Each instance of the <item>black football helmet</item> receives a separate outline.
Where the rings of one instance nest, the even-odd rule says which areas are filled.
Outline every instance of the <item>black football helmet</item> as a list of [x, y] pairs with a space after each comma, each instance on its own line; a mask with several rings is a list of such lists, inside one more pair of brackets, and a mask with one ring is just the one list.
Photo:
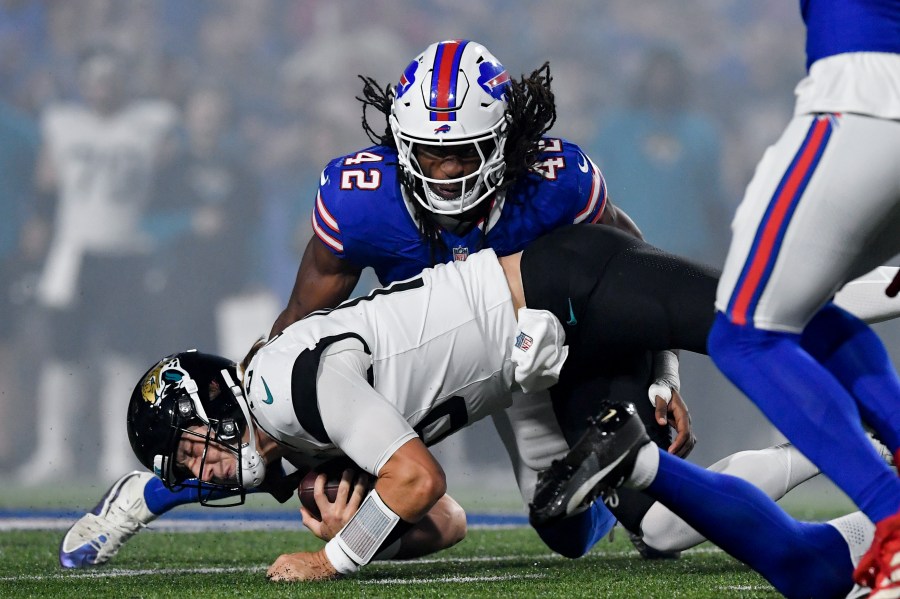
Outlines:
[[[133, 391], [128, 408], [127, 427], [130, 443], [139, 461], [158, 476], [169, 489], [197, 486], [202, 504], [216, 500], [219, 506], [223, 497], [240, 496], [240, 504], [245, 500], [246, 490], [258, 487], [265, 475], [265, 464], [257, 450], [254, 428], [246, 400], [237, 380], [236, 364], [226, 358], [191, 350], [165, 357], [145, 373]], [[197, 436], [205, 441], [200, 471], [204, 469], [208, 449], [212, 443], [231, 452], [237, 457], [237, 483], [199, 482], [190, 471], [176, 463], [176, 453], [180, 439], [186, 434]], [[193, 426], [205, 427], [205, 433], [189, 430]], [[242, 442], [245, 431], [249, 431], [248, 443]]]

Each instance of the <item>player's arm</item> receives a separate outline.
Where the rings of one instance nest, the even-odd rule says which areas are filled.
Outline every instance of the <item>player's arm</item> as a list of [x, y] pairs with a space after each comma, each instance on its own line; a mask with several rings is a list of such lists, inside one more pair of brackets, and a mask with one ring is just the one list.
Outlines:
[[342, 301], [347, 299], [359, 280], [361, 269], [345, 259], [340, 258], [333, 253], [314, 235], [308, 243], [300, 264], [288, 304], [275, 321], [270, 333], [270, 338], [285, 328], [315, 310], [333, 307]]
[[608, 199], [599, 223], [618, 229], [632, 236], [643, 240], [643, 235], [638, 227], [625, 211], [614, 204]]
[[[377, 475], [374, 489], [362, 502], [359, 509], [336, 536], [321, 551], [286, 554], [279, 557], [268, 570], [268, 578], [277, 581], [320, 580], [354, 572], [372, 560], [376, 554], [388, 548], [427, 516], [446, 492], [446, 480], [442, 469], [401, 413], [369, 384], [367, 374], [373, 360], [358, 339], [348, 338], [335, 343], [324, 352], [316, 373], [316, 390], [319, 421], [333, 444], [364, 469]], [[381, 523], [373, 529], [372, 522]]]
[[[405, 557], [412, 557], [434, 551], [421, 551], [422, 547], [447, 538], [447, 532], [440, 528], [441, 524], [454, 518], [452, 514], [448, 520], [445, 510], [454, 510], [454, 503], [440, 503], [445, 496], [446, 480], [442, 469], [420, 439], [416, 437], [409, 440], [394, 452], [379, 472], [374, 491], [368, 494], [355, 514], [334, 538], [318, 551], [283, 554], [268, 568], [267, 577], [273, 581], [295, 581], [326, 580], [353, 573], [383, 552], [391, 550], [399, 542], [401, 551], [406, 540]], [[447, 546], [457, 542], [459, 538], [451, 540]]]
[[[424, 517], [420, 520], [395, 543], [376, 554], [372, 560], [401, 559], [410, 559], [429, 555], [451, 547], [465, 538], [467, 531], [466, 515], [462, 507], [449, 495], [444, 494]], [[325, 492], [326, 475], [321, 473], [314, 483], [314, 497], [319, 513], [318, 518], [301, 505], [302, 522], [311, 532], [324, 541], [330, 541], [347, 523], [356, 512], [369, 491], [371, 486], [367, 477], [348, 469], [343, 474], [333, 502]]]

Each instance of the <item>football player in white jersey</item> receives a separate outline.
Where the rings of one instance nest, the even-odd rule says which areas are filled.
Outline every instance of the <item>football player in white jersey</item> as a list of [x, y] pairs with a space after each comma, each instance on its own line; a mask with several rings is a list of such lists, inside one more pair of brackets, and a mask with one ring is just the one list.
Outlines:
[[[366, 77], [363, 92], [363, 128], [374, 145], [331, 160], [323, 171], [312, 220], [315, 233], [300, 264], [291, 300], [272, 328], [272, 334], [315, 309], [332, 307], [349, 296], [363, 268], [372, 267], [383, 285], [405, 279], [436, 263], [462, 259], [481, 248], [492, 247], [500, 256], [517, 252], [541, 235], [567, 223], [598, 222], [641, 236], [635, 224], [609, 200], [603, 175], [584, 152], [571, 141], [545, 136], [555, 120], [556, 110], [548, 63], [517, 81], [485, 47], [471, 40], [447, 40], [430, 45], [407, 65], [396, 86], [383, 87]], [[145, 473], [128, 473], [111, 486], [94, 510], [79, 519], [64, 536], [58, 553], [62, 567], [84, 567], [106, 563], [136, 531], [177, 506], [199, 501], [194, 488], [169, 490]], [[678, 370], [674, 353], [666, 351], [651, 363], [636, 355], [647, 375], [638, 384], [672, 394], [669, 402], [642, 403], [638, 409], [656, 441], [680, 456], [688, 455], [694, 442], [684, 401], [666, 384]], [[602, 538], [617, 520], [637, 524], [652, 502], [648, 497], [623, 493], [619, 505], [608, 508], [600, 503], [566, 521], [566, 525], [536, 530], [551, 550], [570, 557], [579, 557]], [[584, 428], [584, 419], [569, 416], [571, 406], [579, 415], [594, 398], [589, 388], [569, 387], [557, 407], [558, 423], [570, 444], [576, 442]], [[493, 421], [508, 447], [512, 430], [504, 413], [496, 413]], [[535, 398], [514, 398], [514, 409], [525, 409]], [[520, 480], [523, 496], [530, 496], [530, 483]], [[677, 433], [671, 440], [670, 422]]]
[[[409, 279], [301, 320], [267, 342], [257, 344], [239, 367], [225, 359], [191, 351], [166, 357], [149, 370], [134, 389], [128, 409], [128, 431], [136, 456], [171, 487], [199, 479], [209, 488], [241, 493], [266, 481], [266, 467], [285, 459], [297, 467], [344, 454], [378, 479], [356, 513], [320, 552], [282, 555], [267, 572], [272, 580], [315, 580], [350, 574], [393, 545], [440, 504], [446, 493], [445, 475], [426, 447], [479, 418], [509, 406], [513, 389], [533, 391], [578, 380], [607, 377], [619, 354], [673, 347], [704, 353], [717, 274], [606, 227], [579, 224], [547, 235], [522, 252], [498, 259], [492, 249], [477, 253], [466, 261], [437, 266]], [[843, 523], [808, 524], [783, 538], [793, 567], [830, 568], [850, 574], [854, 544]], [[729, 516], [761, 520], [760, 526], [788, 528], [795, 522], [754, 486], [729, 480], [715, 495], [722, 509], [711, 510], [712, 518], [702, 530], [715, 542], [717, 531]], [[768, 577], [780, 573], [785, 564], [747, 562]], [[607, 399], [635, 398], [633, 389], [607, 391]], [[809, 535], [827, 545], [824, 550], [810, 551]], [[867, 529], [856, 517], [853, 527]]]
[[[86, 54], [79, 68], [78, 79], [83, 100], [49, 105], [42, 116], [42, 153], [38, 169], [39, 187], [56, 198], [53, 232], [37, 290], [38, 303], [45, 308], [53, 335], [53, 354], [43, 368], [37, 396], [38, 427], [36, 453], [18, 470], [21, 481], [33, 484], [67, 472], [72, 467], [72, 451], [66, 440], [76, 434], [77, 416], [88, 396], [87, 384], [103, 406], [96, 409], [102, 428], [103, 445], [101, 469], [113, 474], [129, 466], [126, 440], [119, 427], [123, 415], [116, 399], [131, 386], [127, 380], [140, 370], [140, 332], [130, 328], [137, 320], [137, 301], [123, 301], [123, 292], [140, 298], [144, 266], [151, 244], [141, 227], [153, 174], [163, 143], [177, 121], [177, 111], [166, 102], [128, 99], [123, 59], [114, 49], [103, 47]], [[90, 373], [79, 361], [87, 344], [100, 345], [111, 352], [104, 371]]]

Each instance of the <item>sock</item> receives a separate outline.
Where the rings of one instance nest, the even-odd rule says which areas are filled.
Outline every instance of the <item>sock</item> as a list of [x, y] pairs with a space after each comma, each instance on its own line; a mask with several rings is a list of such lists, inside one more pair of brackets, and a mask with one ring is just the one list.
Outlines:
[[[709, 466], [707, 470], [735, 476], [749, 482], [761, 490], [770, 498], [777, 501], [797, 485], [818, 474], [818, 470], [791, 444], [784, 444], [759, 450], [751, 450], [735, 453]], [[649, 509], [640, 524], [644, 542], [652, 548], [666, 552], [681, 551], [697, 545], [706, 540], [703, 536], [664, 505], [658, 502]], [[654, 468], [653, 475], [644, 486], [649, 485], [656, 473]], [[639, 452], [638, 461], [642, 458]]]
[[[183, 487], [176, 490], [170, 490], [166, 488], [162, 480], [155, 476], [148, 480], [144, 488], [144, 496], [147, 508], [156, 515], [161, 515], [178, 506], [194, 503], [199, 503], [201, 491], [211, 499], [219, 499], [236, 496], [240, 493], [215, 490], [199, 489], [195, 486]], [[255, 493], [256, 489], [246, 490], [247, 494]]]
[[[719, 312], [709, 338], [709, 351], [720, 370], [746, 394], [787, 438], [858, 505], [873, 522], [896, 513], [900, 508], [900, 479], [886, 466], [865, 436], [856, 402], [837, 378], [802, 347], [799, 335], [780, 332], [773, 332], [735, 325]], [[842, 348], [833, 352], [829, 361], [836, 361]]]
[[666, 505], [698, 531], [731, 555], [742, 561], [761, 574], [780, 592], [788, 597], [827, 597], [844, 595], [851, 589], [853, 568], [847, 543], [835, 527], [825, 523], [798, 522], [786, 513], [761, 491], [749, 483], [735, 477], [708, 471], [659, 450], [659, 468], [656, 477], [644, 492]]
[[550, 549], [566, 557], [574, 559], [583, 555], [609, 532], [616, 523], [616, 519], [601, 501], [595, 501], [588, 509], [559, 521], [548, 525], [534, 527], [539, 536]]
[[861, 558], [869, 549], [873, 541], [875, 528], [871, 521], [861, 512], [855, 512], [826, 522], [838, 531], [844, 539], [848, 547], [851, 561], [855, 568]]

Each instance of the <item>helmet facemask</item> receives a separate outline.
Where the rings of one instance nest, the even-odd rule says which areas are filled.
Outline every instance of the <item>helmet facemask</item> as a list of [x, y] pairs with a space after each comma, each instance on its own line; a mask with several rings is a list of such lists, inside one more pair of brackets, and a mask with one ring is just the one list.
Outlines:
[[[194, 402], [188, 393], [176, 399], [177, 406], [171, 427], [172, 433], [165, 452], [154, 456], [154, 473], [162, 479], [166, 487], [172, 490], [187, 488], [197, 488], [201, 504], [222, 507], [243, 504], [246, 492], [242, 482], [244, 478], [241, 456], [242, 437], [241, 428], [234, 419], [228, 418], [219, 420], [207, 418], [203, 415], [198, 414], [197, 406], [202, 410], [202, 404]], [[193, 437], [202, 443], [202, 456], [200, 460], [199, 472], [205, 472], [210, 448], [215, 447], [233, 457], [236, 463], [236, 480], [220, 481], [201, 481], [195, 477], [194, 473], [178, 462], [179, 447], [184, 437]], [[220, 495], [235, 496], [240, 498], [231, 503], [218, 499]]]
[[[413, 183], [408, 190], [423, 207], [435, 214], [456, 215], [466, 212], [490, 197], [502, 182], [505, 169], [504, 150], [507, 137], [508, 124], [506, 118], [501, 119], [490, 129], [480, 136], [450, 140], [439, 138], [418, 138], [403, 132], [396, 118], [392, 114], [390, 122], [398, 152], [398, 162], [407, 179]], [[417, 152], [427, 147], [450, 148], [471, 145], [479, 159], [479, 164], [473, 172], [454, 179], [439, 179], [430, 177], [423, 172]], [[451, 199], [445, 198], [434, 191], [430, 185], [451, 185], [462, 184], [459, 196]]]

